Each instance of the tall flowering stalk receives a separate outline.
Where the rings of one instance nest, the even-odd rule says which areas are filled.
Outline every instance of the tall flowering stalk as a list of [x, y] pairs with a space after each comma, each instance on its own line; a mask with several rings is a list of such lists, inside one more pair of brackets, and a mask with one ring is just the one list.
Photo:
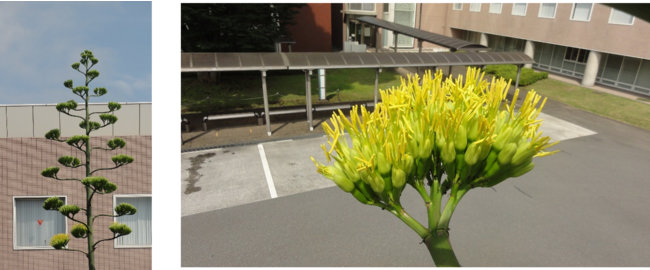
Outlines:
[[[557, 153], [543, 151], [557, 143], [549, 143], [550, 137], [542, 137], [539, 130], [542, 120], [537, 119], [546, 99], [538, 107], [541, 97], [533, 91], [529, 91], [519, 109], [515, 111], [515, 102], [520, 91], [516, 89], [512, 103], [508, 104], [506, 95], [511, 83], [501, 79], [483, 80], [483, 74], [477, 69], [468, 69], [464, 84], [461, 76], [443, 81], [441, 71], [435, 74], [425, 73], [420, 87], [418, 75], [403, 81], [400, 87], [381, 91], [382, 101], [371, 114], [363, 107], [353, 107], [349, 120], [341, 111], [331, 117], [332, 127], [324, 122], [323, 127], [327, 134], [329, 146], [321, 145], [328, 162], [334, 161], [334, 165], [326, 166], [313, 159], [319, 173], [331, 180], [344, 191], [350, 193], [361, 203], [380, 207], [390, 212], [405, 223], [421, 237], [429, 250], [436, 266], [460, 266], [449, 241], [449, 222], [457, 204], [469, 190], [479, 187], [492, 187], [511, 177], [518, 177], [532, 170], [535, 165], [532, 161], [534, 157], [543, 157]], [[400, 204], [400, 197], [407, 184], [416, 189], [424, 201], [428, 215], [428, 228], [411, 217]], [[447, 203], [442, 206], [442, 196], [449, 193]], [[352, 138], [351, 146], [344, 137], [346, 132]]]

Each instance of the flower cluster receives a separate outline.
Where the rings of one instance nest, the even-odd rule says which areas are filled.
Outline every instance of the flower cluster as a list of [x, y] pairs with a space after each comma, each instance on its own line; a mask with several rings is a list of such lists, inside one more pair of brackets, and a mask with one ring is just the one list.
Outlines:
[[[535, 91], [528, 92], [520, 107], [515, 111], [515, 103], [519, 93], [518, 88], [510, 105], [506, 100], [506, 95], [511, 83], [501, 79], [483, 80], [483, 75], [478, 69], [469, 69], [464, 79], [460, 76], [454, 80], [448, 79], [443, 81], [441, 72], [425, 74], [420, 85], [418, 76], [411, 77], [397, 88], [381, 91], [382, 102], [378, 104], [373, 112], [355, 106], [351, 111], [349, 120], [340, 110], [331, 117], [332, 127], [325, 122], [323, 126], [328, 138], [329, 146], [322, 145], [328, 162], [334, 159], [334, 165], [326, 166], [313, 159], [319, 173], [332, 180], [343, 190], [350, 193], [362, 203], [371, 204], [382, 201], [399, 203], [399, 198], [406, 183], [413, 185], [426, 179], [441, 187], [443, 191], [451, 190], [452, 194], [459, 189], [468, 190], [475, 187], [491, 187], [511, 177], [518, 177], [533, 169], [532, 158], [555, 154], [543, 150], [553, 145], [548, 137], [542, 137], [539, 129], [542, 120], [537, 118], [545, 102]], [[345, 139], [346, 132], [350, 137], [352, 145]]]

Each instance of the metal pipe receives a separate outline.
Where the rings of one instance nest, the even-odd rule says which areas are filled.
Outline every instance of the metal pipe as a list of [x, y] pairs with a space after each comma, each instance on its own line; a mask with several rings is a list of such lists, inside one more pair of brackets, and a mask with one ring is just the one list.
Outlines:
[[308, 124], [310, 131], [313, 131], [312, 118], [312, 114], [311, 93], [311, 79], [310, 74], [311, 76], [311, 70], [305, 70], [305, 75], [306, 81], [305, 79], [306, 85], [306, 103], [307, 109], [306, 107], [307, 112], [307, 116]]
[[418, 39], [419, 54], [420, 53], [422, 52], [422, 40]]
[[520, 63], [518, 66], [517, 64], [518, 69], [517, 74], [515, 86], [515, 89], [517, 89], [519, 85], [519, 80], [522, 66]]
[[394, 32], [394, 51], [396, 54], [397, 50], [398, 36], [398, 33]]
[[378, 82], [379, 72], [382, 70], [378, 68], [376, 70], [375, 84], [374, 93], [374, 99], [375, 109], [378, 101]]
[[264, 71], [261, 71], [262, 77], [263, 99], [264, 97], [264, 110], [266, 123], [267, 131], [267, 135], [270, 136], [272, 135], [270, 124], [269, 108], [267, 91], [266, 76], [266, 71], [262, 70]]
[[375, 44], [375, 52], [378, 52], [378, 49], [380, 42], [378, 42], [379, 37], [378, 34], [378, 27], [376, 26], [374, 26], [374, 30]]

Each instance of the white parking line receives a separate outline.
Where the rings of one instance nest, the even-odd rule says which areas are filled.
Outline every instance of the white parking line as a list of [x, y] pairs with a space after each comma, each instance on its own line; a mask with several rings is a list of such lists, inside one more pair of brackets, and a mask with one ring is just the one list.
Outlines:
[[260, 154], [264, 171], [268, 185], [270, 193], [272, 198], [276, 198], [277, 197], [277, 193], [275, 187], [269, 167], [266, 157], [264, 149], [262, 144], [258, 144], [258, 147]]

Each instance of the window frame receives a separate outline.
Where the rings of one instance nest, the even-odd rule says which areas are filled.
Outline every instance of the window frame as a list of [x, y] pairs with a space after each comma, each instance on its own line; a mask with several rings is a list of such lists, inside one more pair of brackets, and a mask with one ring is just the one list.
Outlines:
[[[503, 9], [503, 3], [490, 3], [489, 10], [488, 8], [488, 13], [493, 14], [501, 14]], [[492, 12], [492, 6], [496, 4], [500, 5], [499, 11], [497, 12]]]
[[[116, 202], [118, 197], [125, 198], [149, 197], [152, 198], [152, 194], [113, 194], [113, 215], [117, 215], [114, 209], [117, 205]], [[152, 245], [118, 245], [117, 243], [117, 239], [113, 240], [115, 250], [116, 249], [120, 249], [139, 248], [152, 248]], [[113, 222], [117, 222], [117, 217], [113, 217]], [[152, 209], [153, 207], [153, 200], [152, 202]], [[153, 220], [152, 218], [152, 222], [153, 224]]]
[[[481, 3], [470, 3], [470, 6], [469, 11], [472, 12], [481, 12]], [[474, 11], [473, 9], [472, 11], [472, 6], [474, 5], [478, 5], [478, 10]]]
[[[452, 10], [462, 10], [463, 8], [463, 3], [453, 3], [452, 6]], [[461, 7], [457, 9], [456, 6], [456, 4], [459, 4], [460, 6]]]
[[[555, 18], [557, 11], [558, 3], [540, 3], [540, 6], [538, 14], [538, 18], [555, 19]], [[547, 17], [541, 16], [541, 13], [543, 4], [555, 4], [554, 12], [552, 17]]]
[[366, 2], [363, 2], [359, 3], [348, 3], [347, 8], [348, 11], [359, 12], [372, 13], [376, 13], [377, 10], [376, 3], [370, 3], [373, 4], [373, 10], [371, 11], [360, 9], [352, 9], [351, 6], [353, 4], [361, 4], [363, 8], [363, 4], [369, 4]]
[[[591, 20], [594, 7], [594, 3], [573, 3], [572, 8], [570, 15], [570, 19], [571, 21], [584, 22], [590, 22], [590, 20]], [[574, 14], [575, 8], [577, 4], [591, 4], [591, 6], [587, 20], [582, 20], [574, 19]]]
[[[60, 195], [42, 196], [36, 195], [38, 196], [13, 196], [12, 201], [12, 213], [13, 211], [12, 220], [12, 225], [13, 233], [12, 231], [13, 240], [12, 238], [13, 246], [13, 250], [54, 250], [53, 246], [35, 246], [27, 247], [17, 246], [17, 239], [16, 216], [16, 200], [25, 199], [46, 199], [52, 197], [57, 197], [64, 199], [64, 205], [67, 205], [68, 200], [66, 195]], [[68, 220], [65, 216], [61, 215], [65, 221], [65, 233], [68, 233]]]
[[[608, 22], [608, 24], [621, 25], [631, 26], [634, 25], [635, 18], [636, 17], [630, 14], [614, 8], [611, 8], [610, 14]], [[631, 16], [632, 16], [632, 19], [631, 23], [628, 24], [624, 23], [620, 23], [612, 22], [612, 18], [614, 14], [614, 11], [622, 12]]]
[[[527, 9], [528, 3], [513, 3], [513, 5], [511, 15], [516, 16], [526, 16], [527, 12]], [[515, 5], [517, 4], [525, 4], [524, 13], [523, 15], [517, 14], [514, 13], [515, 9]], [[541, 10], [541, 4], [540, 6], [540, 12]]]

